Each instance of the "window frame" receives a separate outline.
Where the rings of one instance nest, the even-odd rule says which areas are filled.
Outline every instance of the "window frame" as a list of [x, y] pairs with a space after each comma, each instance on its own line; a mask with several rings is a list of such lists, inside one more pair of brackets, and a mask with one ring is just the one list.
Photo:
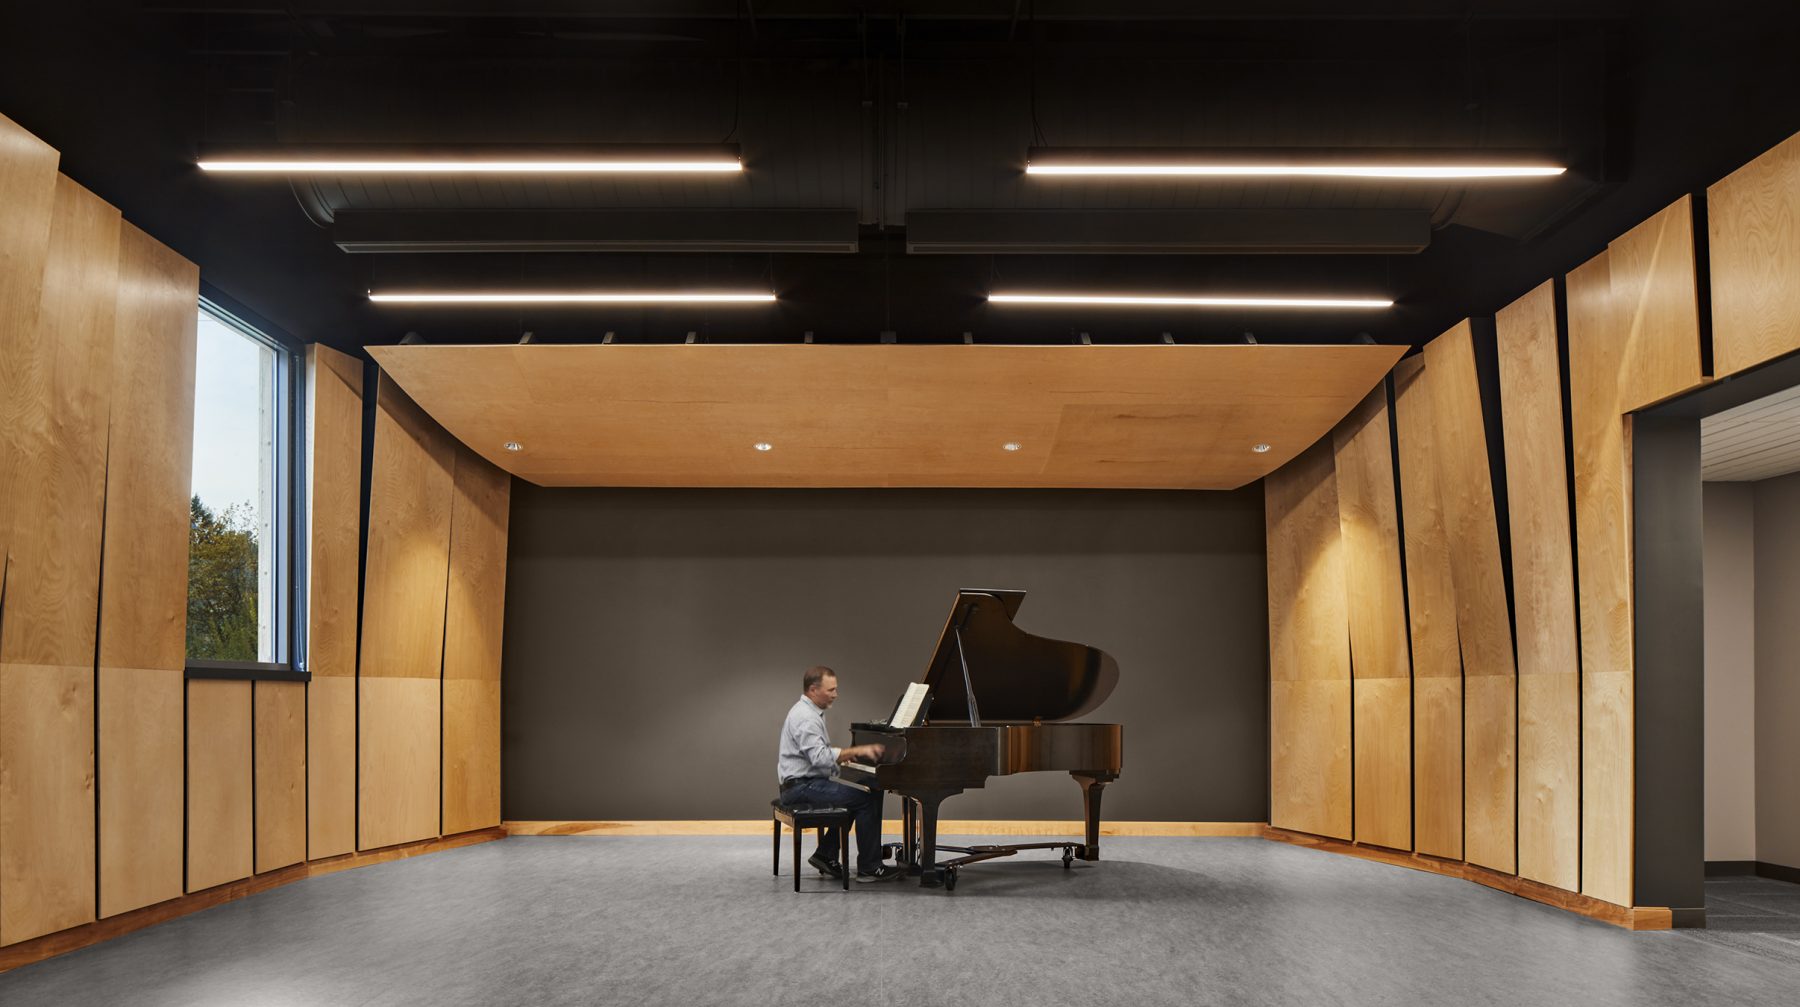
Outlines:
[[185, 677], [190, 680], [311, 681], [307, 661], [307, 535], [305, 437], [307, 431], [304, 345], [203, 281], [195, 315], [204, 313], [253, 342], [272, 351], [275, 365], [273, 414], [275, 427], [272, 439], [275, 513], [271, 522], [276, 545], [270, 552], [275, 568], [270, 580], [276, 587], [274, 626], [274, 661], [225, 661], [185, 658]]

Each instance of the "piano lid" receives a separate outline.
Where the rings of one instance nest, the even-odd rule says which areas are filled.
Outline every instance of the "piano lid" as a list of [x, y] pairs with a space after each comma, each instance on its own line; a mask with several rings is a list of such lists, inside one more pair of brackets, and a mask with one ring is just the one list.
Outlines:
[[933, 723], [967, 723], [969, 715], [955, 630], [960, 627], [976, 703], [982, 721], [1069, 720], [1094, 710], [1110, 695], [1118, 681], [1118, 667], [1113, 658], [1094, 647], [1035, 636], [1021, 630], [1012, 622], [1026, 593], [1021, 590], [962, 589], [958, 594], [922, 681], [931, 687], [929, 715]]

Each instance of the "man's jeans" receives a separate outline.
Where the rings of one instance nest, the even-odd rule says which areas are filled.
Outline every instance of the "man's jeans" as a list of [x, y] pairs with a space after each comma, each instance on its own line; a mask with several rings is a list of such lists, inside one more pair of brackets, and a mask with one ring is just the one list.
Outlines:
[[[787, 807], [843, 807], [854, 813], [854, 830], [857, 847], [857, 871], [871, 874], [881, 866], [881, 817], [884, 797], [880, 790], [864, 790], [822, 777], [813, 777], [780, 793], [782, 802]], [[836, 827], [821, 830], [820, 852], [828, 859], [835, 860], [842, 843]]]

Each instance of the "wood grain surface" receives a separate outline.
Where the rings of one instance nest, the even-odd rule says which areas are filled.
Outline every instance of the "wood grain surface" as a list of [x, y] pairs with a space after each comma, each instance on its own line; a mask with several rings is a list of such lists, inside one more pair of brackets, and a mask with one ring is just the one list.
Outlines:
[[0, 588], [4, 587], [13, 523], [13, 500], [19, 484], [19, 439], [22, 435], [20, 410], [28, 401], [22, 390], [36, 342], [38, 313], [57, 184], [59, 153], [8, 118], [0, 114], [0, 206], [6, 209], [0, 216]]
[[500, 820], [500, 673], [511, 477], [459, 444], [454, 483], [444, 662], [443, 721], [443, 830], [450, 833], [497, 825]]
[[1516, 682], [1511, 623], [1500, 556], [1496, 515], [1471, 327], [1466, 320], [1426, 345], [1423, 353], [1433, 395], [1440, 497], [1443, 507], [1464, 672], [1464, 857], [1471, 862], [1500, 871], [1516, 871]]
[[356, 788], [356, 761], [357, 681], [353, 676], [314, 677], [307, 685], [307, 858], [315, 859], [349, 853], [355, 850]]
[[1714, 375], [1728, 376], [1800, 349], [1800, 285], [1793, 281], [1800, 272], [1800, 137], [1785, 140], [1707, 189]]
[[446, 679], [443, 684], [443, 832], [450, 833], [494, 826], [500, 823], [501, 776], [500, 771], [501, 686], [498, 679]]
[[1692, 199], [1686, 195], [1608, 244], [1608, 258], [1614, 310], [1618, 311], [1626, 349], [1620, 379], [1620, 410], [1630, 412], [1703, 384], [1692, 218]]
[[183, 895], [184, 862], [184, 672], [178, 669], [102, 667], [98, 672], [99, 870], [99, 916], [111, 917]]
[[1373, 390], [1332, 433], [1346, 580], [1353, 684], [1354, 829], [1356, 841], [1406, 849], [1412, 846], [1410, 661], [1386, 384]]
[[11, 944], [93, 920], [96, 912], [94, 884], [93, 666], [0, 665], [0, 788], [0, 945]]
[[356, 847], [356, 717], [357, 627], [361, 538], [361, 473], [363, 442], [363, 362], [317, 343], [307, 347], [307, 397], [308, 510], [311, 526], [308, 575], [309, 669], [313, 677], [307, 688], [307, 857], [315, 858], [351, 853]]
[[1351, 679], [1346, 583], [1332, 446], [1325, 438], [1265, 480], [1271, 651], [1271, 821], [1294, 829], [1345, 838], [1352, 836]]
[[187, 683], [187, 892], [194, 892], [251, 876], [254, 871], [253, 747], [252, 682], [245, 681], [192, 680]]
[[1579, 660], [1562, 392], [1553, 283], [1546, 282], [1496, 315], [1517, 631], [1519, 726], [1519, 874], [1569, 891], [1579, 888], [1580, 766]]
[[313, 344], [307, 348], [307, 498], [311, 528], [308, 571], [308, 669], [315, 678], [355, 676], [361, 528], [361, 481], [363, 409], [363, 362], [325, 346]]
[[195, 266], [127, 222], [120, 233], [113, 355], [109, 367], [113, 413], [122, 419], [109, 425], [106, 479], [105, 547], [99, 631], [98, 744], [100, 914], [108, 918], [182, 895], [184, 865], [184, 681], [198, 271]]
[[441, 683], [439, 679], [365, 677], [359, 680], [359, 706], [358, 849], [367, 850], [430, 838], [440, 834], [440, 778]]
[[107, 443], [111, 390], [108, 379], [118, 270], [119, 212], [66, 177], [56, 177], [52, 221], [35, 330], [14, 337], [7, 428], [12, 443], [11, 510], [14, 524], [3, 621], [0, 625], [0, 661], [39, 665], [93, 665], [100, 575]]
[[109, 396], [106, 362], [112, 347], [120, 217], [116, 210], [60, 174], [56, 178], [35, 328], [10, 334], [5, 428], [10, 445], [10, 552], [5, 561], [4, 618], [0, 620], [0, 944], [14, 943], [95, 919], [94, 698], [95, 624], [98, 612]]
[[1610, 280], [1609, 253], [1601, 253], [1567, 275], [1571, 439], [1573, 456], [1577, 588], [1582, 679], [1582, 893], [1620, 906], [1632, 902], [1634, 825], [1633, 642], [1629, 418], [1620, 414], [1620, 378], [1623, 359], [1622, 323]]
[[1378, 382], [1404, 350], [1396, 346], [567, 345], [370, 347], [373, 357], [452, 434], [496, 465], [539, 485], [678, 486], [900, 486], [1237, 488], [1278, 468], [1329, 431]]
[[106, 490], [106, 560], [102, 587], [99, 658], [101, 667], [182, 669], [186, 658], [186, 627], [198, 286], [198, 268], [130, 224], [123, 225], [119, 249], [119, 292], [111, 373], [113, 412], [125, 419], [110, 426]]
[[1395, 369], [1394, 403], [1405, 548], [1411, 650], [1413, 655], [1413, 759], [1414, 849], [1422, 853], [1459, 859], [1463, 856], [1463, 716], [1462, 663], [1456, 619], [1456, 603], [1438, 481], [1435, 397], [1422, 354], [1404, 359]]
[[306, 796], [307, 754], [305, 682], [253, 682], [254, 731], [254, 872], [262, 873], [306, 860]]
[[359, 676], [363, 679], [388, 678], [437, 679], [441, 676], [453, 478], [457, 444], [384, 375], [379, 385], [373, 456]]
[[378, 387], [358, 695], [358, 848], [364, 850], [438, 836], [441, 818], [441, 690], [456, 443], [383, 374]]

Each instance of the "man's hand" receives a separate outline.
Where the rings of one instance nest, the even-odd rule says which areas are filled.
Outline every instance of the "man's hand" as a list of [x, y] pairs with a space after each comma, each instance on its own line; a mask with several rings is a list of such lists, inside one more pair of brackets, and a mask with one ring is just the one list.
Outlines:
[[877, 743], [845, 748], [840, 751], [838, 762], [843, 763], [864, 759], [879, 759], [884, 752], [883, 746]]

